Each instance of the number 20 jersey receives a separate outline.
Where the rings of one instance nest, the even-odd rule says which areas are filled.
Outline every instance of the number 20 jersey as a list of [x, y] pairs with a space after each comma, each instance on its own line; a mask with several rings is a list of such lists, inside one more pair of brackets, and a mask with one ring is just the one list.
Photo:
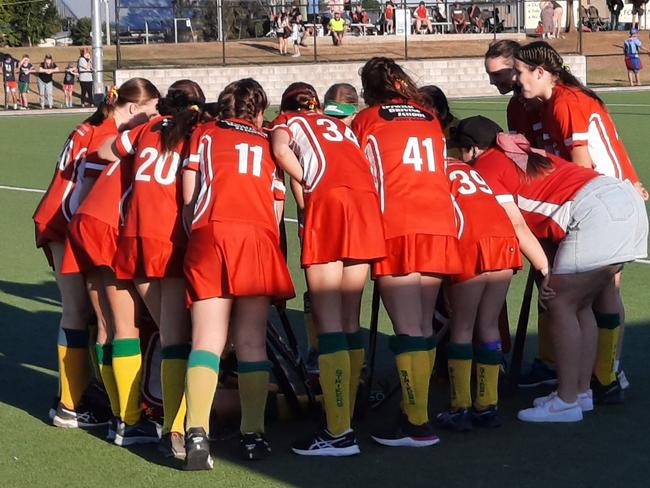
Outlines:
[[445, 170], [445, 140], [440, 124], [434, 115], [414, 104], [397, 101], [366, 108], [357, 115], [353, 122], [352, 127], [370, 163], [378, 190], [383, 217], [386, 239], [413, 234], [420, 234], [456, 237], [457, 231], [452, 200]]

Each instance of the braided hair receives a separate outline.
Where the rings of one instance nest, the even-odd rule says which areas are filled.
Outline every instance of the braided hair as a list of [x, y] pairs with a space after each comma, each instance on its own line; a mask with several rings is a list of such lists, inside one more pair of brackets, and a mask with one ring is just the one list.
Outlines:
[[231, 83], [225, 87], [219, 96], [214, 112], [214, 116], [219, 119], [238, 118], [245, 120], [252, 123], [256, 123], [257, 116], [267, 108], [268, 104], [267, 96], [261, 85], [257, 81], [252, 78], [246, 78]]
[[312, 85], [302, 82], [296, 82], [289, 85], [284, 92], [281, 99], [280, 111], [284, 112], [304, 110], [316, 110], [321, 108], [321, 104], [316, 90]]
[[363, 67], [360, 73], [363, 89], [363, 97], [366, 104], [370, 106], [388, 102], [394, 99], [400, 99], [404, 101], [413, 101], [417, 103], [421, 102], [418, 87], [408, 74], [391, 58], [383, 57], [373, 57]]
[[188, 139], [194, 127], [202, 120], [202, 108], [205, 102], [205, 96], [200, 86], [192, 80], [184, 79], [173, 83], [169, 88], [166, 96], [158, 101], [157, 110], [162, 116], [172, 116], [164, 121], [161, 131], [161, 143], [164, 153], [171, 151], [184, 139]]

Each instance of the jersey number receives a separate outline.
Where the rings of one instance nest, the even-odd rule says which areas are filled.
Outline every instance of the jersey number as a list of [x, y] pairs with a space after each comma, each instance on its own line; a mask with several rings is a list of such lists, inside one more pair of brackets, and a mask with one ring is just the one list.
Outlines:
[[260, 146], [250, 146], [246, 143], [241, 143], [234, 146], [239, 152], [238, 172], [242, 174], [248, 174], [248, 171], [250, 154], [252, 154], [252, 175], [257, 177], [261, 176], [263, 148]]
[[153, 175], [156, 182], [162, 185], [169, 185], [175, 182], [180, 162], [180, 155], [175, 152], [167, 153], [160, 156], [156, 149], [147, 146], [140, 154], [140, 157], [146, 160], [138, 169], [135, 177], [135, 181], [151, 182], [152, 175], [147, 172], [151, 166], [155, 164], [153, 171]]
[[426, 159], [426, 169], [430, 172], [435, 172], [435, 157], [433, 139], [428, 138], [421, 140], [416, 137], [409, 137], [405, 147], [402, 159], [403, 163], [409, 165], [413, 165], [416, 172], [421, 172], [424, 163], [421, 148], [424, 148], [424, 155]]
[[325, 132], [323, 132], [323, 137], [327, 140], [333, 142], [342, 142], [346, 138], [358, 146], [358, 142], [355, 135], [350, 128], [346, 125], [344, 133], [341, 133], [339, 129], [335, 123], [331, 120], [322, 118], [316, 121], [316, 125], [321, 126], [325, 126]]
[[487, 194], [493, 194], [493, 192], [486, 181], [484, 180], [476, 170], [472, 169], [467, 172], [459, 170], [450, 171], [449, 176], [451, 180], [455, 179], [459, 181], [460, 185], [458, 189], [458, 192], [463, 195], [469, 195], [480, 191]]

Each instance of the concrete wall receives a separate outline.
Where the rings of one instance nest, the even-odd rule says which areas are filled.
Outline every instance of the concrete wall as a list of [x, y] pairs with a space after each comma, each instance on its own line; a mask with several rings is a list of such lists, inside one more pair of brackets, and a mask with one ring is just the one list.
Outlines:
[[[340, 62], [342, 63], [297, 64], [213, 67], [170, 69], [132, 69], [116, 71], [116, 82], [118, 86], [131, 77], [140, 77], [149, 78], [164, 94], [170, 84], [179, 79], [190, 78], [201, 85], [209, 101], [215, 100], [221, 90], [230, 82], [247, 77], [252, 77], [261, 83], [268, 95], [271, 104], [279, 104], [282, 92], [292, 81], [303, 81], [313, 84], [321, 96], [330, 85], [341, 82], [351, 83], [360, 90], [360, 79], [358, 73], [363, 64], [359, 62]], [[416, 60], [399, 62], [419, 85], [437, 84], [450, 98], [497, 95], [496, 89], [490, 85], [483, 64], [483, 58], [460, 59]], [[583, 81], [586, 79], [586, 59], [582, 56], [564, 56], [565, 62], [570, 66], [572, 73]]]

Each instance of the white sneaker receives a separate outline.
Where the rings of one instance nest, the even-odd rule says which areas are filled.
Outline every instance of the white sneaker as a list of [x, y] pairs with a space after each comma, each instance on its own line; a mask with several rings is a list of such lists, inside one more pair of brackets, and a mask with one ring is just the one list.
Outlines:
[[519, 411], [517, 416], [519, 420], [526, 422], [577, 422], [583, 419], [582, 411], [578, 402], [571, 403], [567, 403], [560, 399], [559, 396], [554, 396], [553, 398], [539, 406]]
[[[594, 409], [593, 401], [593, 397], [592, 390], [590, 389], [585, 392], [578, 394], [577, 398], [577, 402], [583, 412], [588, 412]], [[534, 407], [538, 407], [542, 406], [557, 396], [557, 391], [555, 391], [546, 396], [535, 398], [533, 402]]]
[[290, 57], [299, 57], [302, 55], [299, 53], [295, 53]]

